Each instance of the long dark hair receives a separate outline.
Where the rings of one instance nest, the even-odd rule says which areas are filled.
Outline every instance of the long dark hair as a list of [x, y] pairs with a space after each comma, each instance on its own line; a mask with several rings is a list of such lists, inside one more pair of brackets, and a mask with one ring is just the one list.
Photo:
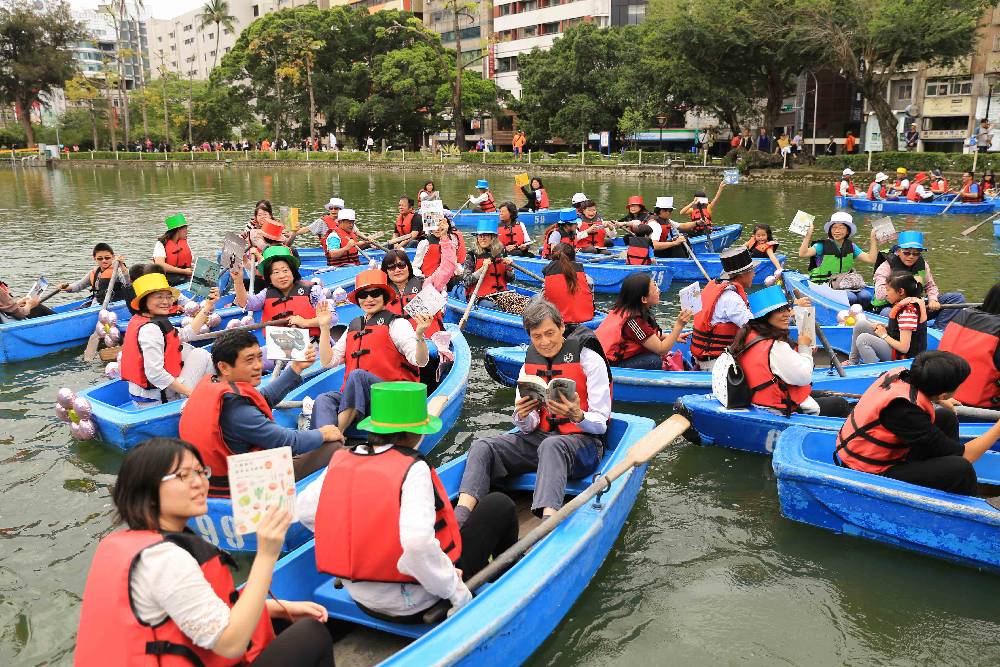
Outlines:
[[180, 232], [182, 230], [186, 228], [186, 226], [182, 226], [169, 230], [168, 230], [158, 237], [158, 241], [165, 246], [167, 242], [173, 240]]
[[1000, 282], [996, 282], [988, 291], [984, 299], [983, 304], [979, 309], [983, 311], [995, 315], [1000, 315]]
[[203, 467], [204, 463], [199, 451], [188, 442], [175, 438], [156, 437], [145, 441], [129, 451], [124, 458], [112, 491], [112, 500], [116, 509], [115, 524], [123, 523], [133, 530], [159, 530], [159, 491], [163, 476], [171, 474], [181, 462], [185, 452], [190, 452]]
[[642, 298], [648, 296], [652, 280], [650, 272], [633, 272], [625, 278], [615, 304], [612, 308], [612, 312], [617, 312], [623, 317], [637, 317], [645, 319], [655, 325], [656, 322], [648, 305], [642, 302]]
[[745, 342], [751, 331], [759, 336], [765, 338], [769, 338], [787, 343], [794, 347], [793, 341], [790, 339], [789, 330], [776, 327], [768, 323], [768, 318], [774, 311], [770, 311], [761, 317], [749, 320], [745, 326], [740, 329], [735, 338], [732, 344], [732, 349], [736, 355], [746, 349]]
[[272, 205], [270, 201], [266, 199], [262, 199], [257, 201], [254, 207], [253, 217], [256, 217], [257, 212], [260, 210], [266, 210], [273, 218], [273, 212]]
[[411, 261], [406, 252], [398, 249], [390, 249], [385, 255], [380, 266], [381, 270], [388, 276], [388, 265], [396, 263], [395, 259], [401, 261], [407, 266], [408, 273], [407, 280], [413, 277], [414, 273]]
[[[533, 189], [544, 189], [544, 185], [543, 184], [542, 179], [541, 179], [537, 177], [532, 177], [529, 181], [529, 186]], [[534, 188], [530, 185], [534, 182], [538, 182], [538, 188]]]
[[773, 234], [770, 225], [762, 223], [759, 223], [754, 225], [753, 231], [750, 238], [754, 237], [757, 230], [765, 230], [767, 237], [767, 241], [773, 241]]
[[571, 293], [575, 293], [577, 286], [577, 272], [575, 264], [575, 249], [573, 245], [563, 243], [559, 243], [553, 249], [551, 261], [556, 264], [559, 272], [565, 279]]
[[903, 290], [905, 297], [919, 297], [923, 292], [923, 285], [917, 281], [915, 275], [907, 271], [898, 271], [891, 274], [887, 282], [887, 286], [895, 290]]

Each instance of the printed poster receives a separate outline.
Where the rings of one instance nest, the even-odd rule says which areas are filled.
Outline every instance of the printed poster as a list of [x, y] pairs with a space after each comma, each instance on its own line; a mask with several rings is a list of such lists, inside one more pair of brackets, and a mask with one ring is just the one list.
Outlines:
[[701, 289], [698, 282], [695, 282], [690, 285], [680, 290], [679, 293], [681, 304], [681, 308], [689, 310], [694, 314], [700, 312], [702, 308], [701, 295]]
[[29, 290], [25, 297], [31, 300], [40, 297], [47, 288], [50, 285], [45, 277], [40, 275], [38, 278]]
[[291, 447], [282, 447], [227, 457], [229, 482], [236, 533], [242, 535], [254, 532], [265, 514], [273, 505], [291, 512], [293, 522], [297, 520], [296, 507], [296, 492]]
[[419, 315], [433, 316], [442, 311], [446, 304], [446, 298], [443, 294], [428, 283], [423, 288], [419, 293], [404, 306], [405, 313], [412, 317]]
[[310, 342], [307, 329], [291, 327], [275, 327], [269, 326], [264, 328], [265, 334], [266, 347], [265, 354], [267, 359], [273, 361], [306, 361], [306, 355]]
[[243, 237], [237, 232], [230, 232], [225, 235], [222, 249], [220, 255], [220, 264], [227, 271], [233, 267], [241, 265], [244, 254], [247, 244]]
[[897, 234], [890, 217], [886, 216], [873, 222], [873, 228], [875, 232], [878, 243], [883, 244], [895, 240]]
[[420, 204], [420, 212], [421, 216], [437, 216], [444, 217], [444, 207], [443, 202], [439, 199], [425, 200]]
[[222, 273], [222, 267], [217, 263], [205, 258], [200, 257], [195, 260], [194, 267], [189, 289], [192, 293], [203, 298], [208, 298], [210, 291], [214, 287], [218, 287], [220, 277]]
[[723, 173], [725, 185], [735, 185], [739, 183], [740, 179], [740, 173], [738, 169], [725, 169]]
[[789, 230], [793, 233], [803, 237], [809, 234], [811, 228], [815, 220], [815, 216], [800, 210], [798, 210], [791, 223]]
[[816, 311], [815, 307], [803, 307], [795, 305], [793, 308], [794, 317], [799, 336], [806, 335], [813, 341], [812, 346], [817, 347], [816, 328]]

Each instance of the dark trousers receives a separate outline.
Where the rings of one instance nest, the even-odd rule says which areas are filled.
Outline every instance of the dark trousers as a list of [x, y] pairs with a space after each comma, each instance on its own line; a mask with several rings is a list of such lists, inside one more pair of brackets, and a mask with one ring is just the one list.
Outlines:
[[[887, 477], [914, 484], [962, 495], [976, 495], [978, 485], [976, 473], [972, 464], [961, 456], [951, 455], [920, 459], [910, 459], [894, 466], [882, 474]], [[957, 441], [959, 436], [959, 424], [957, 416], [950, 410], [940, 407], [935, 409], [935, 425], [950, 438]]]
[[851, 408], [850, 404], [843, 398], [838, 396], [824, 397], [823, 396], [817, 397], [813, 397], [819, 406], [821, 416], [840, 417], [846, 417], [850, 414]]
[[293, 467], [295, 479], [300, 480], [321, 469], [327, 467], [332, 456], [336, 451], [342, 447], [342, 443], [329, 442], [331, 443], [326, 443], [315, 449], [300, 455], [293, 456]]
[[289, 665], [297, 665], [303, 667], [330, 667], [334, 666], [333, 640], [325, 625], [314, 619], [303, 619], [289, 625], [265, 648], [253, 663], [254, 667], [283, 667]]

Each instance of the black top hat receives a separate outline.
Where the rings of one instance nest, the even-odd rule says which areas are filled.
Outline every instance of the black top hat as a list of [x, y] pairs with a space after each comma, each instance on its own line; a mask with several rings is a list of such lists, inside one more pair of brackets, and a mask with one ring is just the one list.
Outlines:
[[735, 276], [756, 269], [749, 251], [744, 245], [737, 248], [731, 248], [723, 251], [720, 255], [720, 259], [723, 271], [719, 277], [723, 280], [728, 280]]

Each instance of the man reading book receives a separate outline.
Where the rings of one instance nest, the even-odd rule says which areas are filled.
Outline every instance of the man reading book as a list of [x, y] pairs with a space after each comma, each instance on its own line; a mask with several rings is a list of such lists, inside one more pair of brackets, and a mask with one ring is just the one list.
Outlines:
[[[292, 449], [295, 478], [299, 479], [326, 466], [335, 450], [342, 445], [344, 438], [337, 426], [330, 425], [304, 431], [284, 427], [274, 422], [272, 410], [290, 391], [302, 383], [301, 373], [315, 361], [315, 350], [310, 346], [304, 361], [295, 361], [259, 392], [256, 387], [262, 382], [263, 356], [257, 338], [247, 330], [222, 332], [213, 345], [212, 359], [217, 374], [204, 377], [195, 388], [182, 410], [178, 435], [198, 448], [206, 467], [212, 468], [209, 495], [225, 497], [229, 494], [227, 456], [289, 445]], [[329, 321], [323, 329], [328, 332]], [[329, 343], [322, 335], [321, 342]]]
[[[461, 484], [456, 516], [460, 526], [488, 491], [492, 481], [509, 475], [537, 471], [537, 479], [532, 502], [532, 512], [543, 517], [553, 514], [562, 506], [567, 480], [582, 478], [593, 473], [601, 460], [611, 410], [610, 369], [601, 351], [600, 343], [589, 329], [578, 327], [570, 337], [565, 336], [563, 319], [558, 309], [548, 301], [538, 301], [528, 306], [523, 313], [523, 324], [531, 340], [520, 375], [539, 377], [544, 382], [545, 402], [516, 390], [513, 420], [516, 432], [475, 440], [471, 446]], [[566, 387], [549, 386], [553, 378], [572, 380], [575, 385], [571, 393]]]

